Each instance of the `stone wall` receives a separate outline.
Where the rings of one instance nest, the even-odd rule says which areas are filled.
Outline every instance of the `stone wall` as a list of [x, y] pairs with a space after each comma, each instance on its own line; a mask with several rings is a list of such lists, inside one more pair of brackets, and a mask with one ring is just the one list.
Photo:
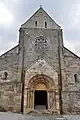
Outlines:
[[8, 111], [16, 112], [20, 112], [21, 100], [21, 83], [14, 82], [16, 83], [12, 82], [4, 82], [6, 83], [2, 82], [4, 83], [0, 83], [0, 107], [1, 107], [7, 110]]
[[[24, 63], [25, 69], [31, 68], [30, 67], [30, 66], [40, 59], [41, 58], [42, 58], [51, 66], [57, 71], [59, 71], [59, 58], [58, 47], [59, 45], [58, 40], [60, 41], [60, 45], [61, 49], [60, 48], [61, 52], [60, 50], [61, 54], [61, 59], [63, 59], [62, 56], [62, 50], [63, 44], [61, 35], [61, 33], [62, 35], [61, 30], [55, 30], [45, 29], [47, 30], [43, 29], [39, 29], [35, 28], [37, 29], [32, 28], [32, 29], [23, 28], [22, 30], [21, 28], [20, 34], [19, 49], [19, 68], [23, 65], [20, 63], [22, 63], [23, 45], [24, 47]], [[42, 36], [46, 39], [48, 46], [49, 47], [45, 50], [42, 49], [42, 51], [37, 50], [35, 46], [35, 41], [37, 37], [39, 37]], [[58, 36], [58, 32], [60, 33]], [[24, 41], [24, 46], [23, 44]]]
[[[80, 58], [76, 55], [70, 51], [68, 49], [64, 48], [64, 56], [65, 70], [66, 75], [65, 88], [63, 91], [63, 110], [65, 114], [80, 114]], [[76, 80], [75, 82], [74, 74], [77, 74], [78, 76], [77, 82]]]
[[[20, 112], [21, 96], [21, 86], [20, 79], [18, 79], [18, 45], [16, 46], [7, 52], [0, 56], [0, 106], [7, 110], [7, 111]], [[7, 77], [5, 80], [5, 72], [7, 72]]]
[[[80, 58], [72, 53], [66, 49], [66, 52], [64, 52], [64, 56], [65, 68], [66, 77], [65, 90], [76, 91], [80, 91]], [[75, 81], [74, 74], [77, 74], [78, 75], [78, 79], [79, 80]]]
[[[63, 94], [63, 113], [66, 114], [80, 114], [80, 91], [64, 91]], [[65, 98], [66, 98], [66, 99], [65, 100]]]
[[0, 83], [3, 79], [5, 82], [4, 77], [4, 73], [7, 72], [7, 80], [10, 81], [16, 81], [17, 80], [18, 66], [18, 45], [16, 46], [7, 52], [0, 56]]

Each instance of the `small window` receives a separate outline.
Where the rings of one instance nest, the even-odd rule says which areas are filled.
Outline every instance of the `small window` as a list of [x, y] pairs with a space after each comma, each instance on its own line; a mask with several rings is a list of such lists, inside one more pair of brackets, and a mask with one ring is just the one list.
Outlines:
[[78, 74], [74, 74], [74, 78], [75, 82], [78, 82]]
[[37, 21], [35, 21], [35, 27], [37, 27]]
[[7, 80], [8, 74], [7, 72], [4, 72], [4, 80]]
[[47, 22], [45, 22], [45, 28], [47, 28]]

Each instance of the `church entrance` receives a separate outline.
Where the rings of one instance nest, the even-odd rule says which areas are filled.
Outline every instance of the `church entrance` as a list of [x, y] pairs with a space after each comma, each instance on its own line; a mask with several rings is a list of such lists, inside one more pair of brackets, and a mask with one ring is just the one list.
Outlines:
[[47, 91], [45, 90], [36, 90], [34, 94], [34, 105], [35, 109], [39, 110], [43, 109], [47, 109]]
[[27, 104], [24, 104], [24, 108], [25, 114], [27, 110], [36, 110], [36, 111], [40, 110], [40, 112], [46, 111], [50, 110], [55, 112], [57, 108], [56, 106], [58, 102], [56, 102], [56, 96], [55, 92], [56, 93], [53, 87], [54, 87], [53, 80], [47, 76], [42, 74], [38, 74], [38, 75], [32, 77], [29, 81], [27, 85], [27, 87], [25, 93], [26, 93], [25, 96], [24, 100], [26, 100], [23, 102]]

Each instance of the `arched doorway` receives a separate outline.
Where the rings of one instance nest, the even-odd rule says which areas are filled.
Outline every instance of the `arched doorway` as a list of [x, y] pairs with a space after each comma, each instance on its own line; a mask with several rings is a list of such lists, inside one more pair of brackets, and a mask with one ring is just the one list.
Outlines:
[[27, 88], [27, 95], [26, 99], [27, 97], [26, 103], [26, 107], [25, 105], [27, 111], [28, 108], [29, 109], [35, 109], [39, 110], [46, 109], [51, 110], [55, 109], [55, 93], [54, 84], [52, 79], [46, 75], [42, 74], [37, 74], [39, 75], [33, 76], [28, 82], [26, 90]]

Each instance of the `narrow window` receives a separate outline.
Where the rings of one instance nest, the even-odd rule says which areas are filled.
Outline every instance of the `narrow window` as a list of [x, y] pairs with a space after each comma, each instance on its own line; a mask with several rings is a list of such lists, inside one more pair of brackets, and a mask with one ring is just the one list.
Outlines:
[[47, 22], [45, 22], [45, 28], [47, 28]]
[[74, 74], [74, 78], [75, 82], [78, 82], [78, 74]]
[[4, 80], [7, 80], [8, 73], [6, 72], [4, 72]]
[[37, 27], [37, 21], [35, 21], [35, 27]]

